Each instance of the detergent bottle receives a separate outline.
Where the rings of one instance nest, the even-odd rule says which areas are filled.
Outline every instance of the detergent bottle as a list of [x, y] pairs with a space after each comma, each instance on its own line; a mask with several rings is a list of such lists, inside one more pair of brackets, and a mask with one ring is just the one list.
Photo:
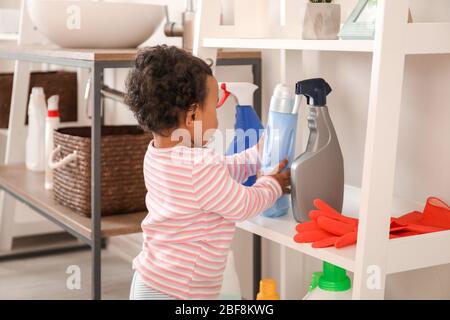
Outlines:
[[339, 267], [324, 261], [323, 266], [323, 272], [317, 272], [313, 273], [312, 280], [307, 294], [302, 300], [352, 300], [352, 290], [350, 278], [347, 275], [345, 270]]
[[318, 198], [323, 200], [329, 204], [338, 211], [341, 212], [343, 203], [344, 185], [344, 166], [342, 153], [336, 133], [328, 111], [327, 102], [327, 96], [332, 90], [328, 83], [322, 78], [301, 81], [296, 84], [296, 94], [306, 96], [309, 114], [307, 118], [308, 122], [308, 127], [310, 132], [305, 152], [295, 159], [291, 167], [291, 195], [294, 218], [301, 223], [309, 220], [309, 212], [314, 209], [313, 201]]
[[[222, 106], [229, 97], [233, 97], [236, 102], [235, 127], [235, 131], [233, 140], [228, 149], [225, 155], [230, 155], [244, 151], [254, 146], [258, 142], [263, 129], [263, 126], [259, 117], [253, 107], [253, 99], [254, 93], [259, 87], [251, 83], [243, 82], [225, 82], [218, 85], [223, 93], [223, 98], [218, 102], [218, 107]], [[252, 186], [256, 180], [256, 176], [251, 176], [244, 183], [245, 186]]]
[[32, 90], [29, 101], [28, 112], [28, 131], [26, 141], [26, 155], [25, 160], [27, 169], [32, 171], [41, 172], [45, 171], [45, 166], [46, 162], [45, 155], [45, 122], [47, 111], [47, 107], [44, 90], [40, 87], [33, 87]]
[[[264, 150], [261, 169], [264, 174], [269, 174], [282, 160], [286, 159], [290, 160], [286, 169], [289, 170], [294, 156], [296, 141], [296, 132], [298, 115], [296, 105], [300, 103], [300, 98], [295, 96], [293, 87], [279, 83], [274, 90], [271, 100], [265, 139], [264, 142]], [[264, 211], [263, 215], [267, 217], [279, 217], [285, 215], [288, 211], [290, 207], [290, 200], [288, 196], [284, 195], [278, 199], [274, 206]]]

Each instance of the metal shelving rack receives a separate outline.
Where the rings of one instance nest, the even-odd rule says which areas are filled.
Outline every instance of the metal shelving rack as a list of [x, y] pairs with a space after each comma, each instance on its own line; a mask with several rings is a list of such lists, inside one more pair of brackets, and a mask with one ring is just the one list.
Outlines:
[[[54, 200], [51, 191], [44, 190], [44, 174], [28, 172], [23, 164], [18, 164], [13, 161], [6, 161], [5, 165], [0, 168], [0, 188], [16, 199], [25, 203], [48, 219], [52, 221], [91, 247], [92, 257], [92, 299], [101, 299], [101, 257], [102, 239], [111, 236], [140, 232], [140, 223], [147, 213], [138, 213], [126, 214], [102, 218], [101, 213], [101, 129], [102, 125], [101, 102], [102, 75], [106, 68], [126, 68], [131, 67], [137, 50], [64, 50], [56, 48], [36, 46], [0, 46], [0, 59], [13, 60], [28, 64], [35, 62], [90, 69], [92, 76], [92, 92], [94, 105], [92, 114], [91, 133], [91, 209], [92, 219], [82, 217], [68, 209], [57, 204]], [[11, 134], [15, 127], [10, 125], [7, 150], [13, 146], [22, 145], [19, 137]], [[27, 95], [28, 90], [18, 90], [14, 88], [12, 101], [18, 101], [19, 96]], [[26, 104], [12, 105], [11, 117], [15, 117], [19, 108], [25, 113]], [[21, 81], [28, 82], [28, 79], [17, 79], [21, 74], [15, 73], [15, 84]], [[8, 196], [4, 195], [4, 202], [11, 201]], [[8, 206], [3, 203], [3, 211]]]
[[[133, 49], [115, 50], [64, 49], [48, 46], [34, 46], [0, 45], [0, 59], [13, 60], [20, 62], [22, 67], [34, 62], [89, 69], [93, 79], [92, 83], [93, 109], [91, 123], [91, 218], [83, 217], [69, 209], [60, 205], [54, 200], [52, 192], [44, 189], [44, 174], [31, 172], [26, 169], [21, 157], [8, 157], [4, 166], [0, 166], [0, 189], [4, 190], [8, 195], [3, 195], [2, 212], [0, 226], [6, 226], [5, 218], [11, 218], [11, 214], [5, 215], [11, 206], [12, 197], [26, 204], [43, 216], [61, 227], [74, 236], [90, 246], [92, 257], [92, 299], [101, 299], [101, 251], [104, 241], [108, 237], [141, 232], [141, 223], [147, 213], [143, 212], [117, 215], [102, 218], [100, 214], [101, 202], [101, 130], [103, 119], [101, 108], [101, 98], [102, 78], [104, 70], [110, 68], [129, 68], [133, 65], [137, 50]], [[221, 54], [218, 65], [251, 65], [254, 76], [254, 81], [260, 88], [261, 84], [261, 57], [259, 52], [247, 53], [238, 53]], [[10, 123], [14, 123], [14, 118], [21, 118], [26, 109], [26, 98], [21, 104], [15, 103], [28, 94], [28, 85], [13, 89], [13, 102]], [[14, 132], [17, 128], [11, 124], [8, 130], [8, 139], [7, 150], [19, 145], [24, 146], [24, 135]], [[15, 72], [14, 84], [28, 82], [29, 73]], [[254, 94], [258, 113], [261, 109], [261, 90]], [[260, 264], [255, 266], [255, 275], [260, 276]], [[255, 236], [255, 245], [260, 246], [259, 237]], [[4, 227], [1, 234], [5, 236], [6, 231]]]

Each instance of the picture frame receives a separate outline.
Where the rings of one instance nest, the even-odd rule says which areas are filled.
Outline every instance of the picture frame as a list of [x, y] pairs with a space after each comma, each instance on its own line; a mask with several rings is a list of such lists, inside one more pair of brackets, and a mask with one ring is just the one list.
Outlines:
[[377, 12], [377, 0], [360, 0], [356, 6], [353, 10], [348, 19], [347, 19], [338, 35], [340, 39], [347, 40], [373, 40], [375, 33], [375, 28]]

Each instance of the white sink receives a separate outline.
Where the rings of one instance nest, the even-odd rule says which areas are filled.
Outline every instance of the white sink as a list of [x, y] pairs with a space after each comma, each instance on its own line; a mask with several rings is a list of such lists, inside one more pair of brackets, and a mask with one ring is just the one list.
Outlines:
[[160, 5], [129, 1], [125, 0], [120, 1], [72, 0], [27, 0], [30, 18], [41, 33], [54, 43], [62, 47], [75, 48], [134, 48], [151, 37], [164, 18], [164, 7]]

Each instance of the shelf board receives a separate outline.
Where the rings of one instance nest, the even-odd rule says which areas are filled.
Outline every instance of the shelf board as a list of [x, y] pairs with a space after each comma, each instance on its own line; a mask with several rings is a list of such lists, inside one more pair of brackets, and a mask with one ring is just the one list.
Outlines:
[[[310, 40], [294, 39], [272, 38], [203, 38], [203, 46], [213, 48], [256, 49], [271, 49], [329, 51], [352, 52], [374, 52], [374, 40]], [[450, 54], [450, 23], [446, 22], [444, 23], [409, 23], [406, 28], [405, 47], [405, 52], [407, 55], [428, 54]]]
[[445, 231], [443, 232], [438, 232], [390, 240], [388, 244], [387, 273], [390, 274], [436, 266], [446, 264], [450, 264], [450, 250], [448, 249], [450, 246], [450, 231]]
[[351, 52], [373, 52], [373, 40], [313, 40], [264, 38], [259, 39], [251, 38], [205, 38], [203, 41], [203, 46], [213, 48], [231, 48], [254, 49], [275, 49], [298, 50], [336, 51]]
[[[330, 248], [316, 249], [312, 248], [310, 244], [303, 244], [295, 243], [293, 239], [297, 223], [294, 219], [291, 211], [286, 215], [279, 218], [267, 218], [262, 216], [258, 216], [250, 220], [236, 224], [239, 228], [258, 235], [264, 238], [321, 260], [327, 261], [331, 263], [353, 272], [355, 267], [356, 246], [347, 247], [342, 249]], [[347, 216], [358, 217], [361, 194], [361, 189], [351, 186], [345, 186], [345, 193], [343, 211]], [[423, 204], [398, 198], [394, 198], [392, 208], [392, 216], [398, 216], [407, 212], [419, 209], [423, 209]], [[396, 272], [397, 268], [393, 265], [388, 271]], [[394, 248], [401, 242], [394, 242]], [[405, 241], [404, 238], [399, 240]], [[398, 240], [390, 240], [393, 242]]]
[[[75, 67], [91, 68], [95, 65], [102, 65], [102, 67], [128, 68], [133, 66], [138, 50], [137, 48], [129, 49], [80, 49], [62, 48], [52, 45], [25, 45], [21, 46], [14, 44], [0, 43], [0, 59], [24, 61], [38, 63], [45, 63]], [[225, 52], [222, 51], [218, 53], [218, 59], [238, 59], [261, 58], [261, 53], [253, 51]]]
[[46, 59], [94, 62], [130, 62], [134, 61], [138, 49], [134, 48], [130, 49], [84, 49], [62, 48], [52, 45], [24, 45], [0, 44], [0, 57], [7, 59], [16, 59], [30, 61], [40, 61]]
[[267, 218], [262, 216], [258, 216], [252, 219], [236, 224], [241, 229], [256, 234], [262, 237], [294, 250], [321, 260], [330, 262], [343, 268], [349, 271], [353, 271], [354, 269], [355, 251], [356, 253], [355, 246], [341, 249], [330, 248], [318, 249], [312, 248], [310, 244], [303, 244], [295, 243], [293, 239], [295, 232], [295, 227], [298, 223], [294, 219], [291, 212], [281, 218]]
[[218, 50], [217, 55], [217, 59], [233, 60], [234, 59], [261, 59], [262, 55], [260, 51], [228, 51]]
[[[86, 239], [91, 240], [91, 219], [81, 215], [68, 208], [57, 203], [54, 199], [52, 191], [45, 190], [44, 185], [44, 173], [38, 173], [27, 170], [24, 164], [13, 164], [15, 165], [0, 166], [0, 186], [15, 197], [45, 215], [64, 226], [66, 230], [80, 234]], [[103, 217], [101, 223], [102, 237], [108, 237], [134, 233], [141, 232], [140, 224], [147, 214], [145, 211], [137, 213], [123, 214]]]

